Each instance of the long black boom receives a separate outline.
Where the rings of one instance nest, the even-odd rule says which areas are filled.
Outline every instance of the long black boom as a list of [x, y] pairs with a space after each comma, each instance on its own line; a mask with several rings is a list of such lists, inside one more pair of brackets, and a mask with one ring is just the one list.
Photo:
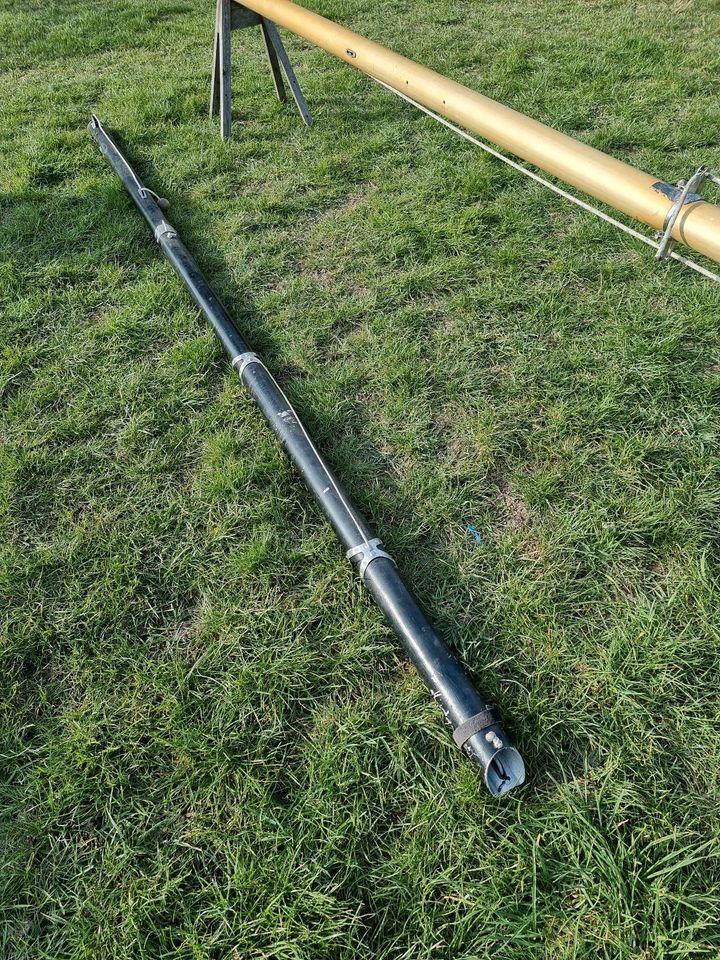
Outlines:
[[488, 789], [497, 796], [524, 782], [525, 770], [521, 756], [509, 742], [496, 713], [488, 707], [425, 616], [397, 570], [396, 565], [347, 496], [343, 488], [321, 456], [289, 400], [256, 353], [242, 339], [226, 311], [202, 275], [196, 263], [165, 216], [168, 204], [144, 186], [96, 116], [92, 115], [89, 130], [147, 222], [163, 252], [213, 328], [247, 390], [252, 395], [304, 481], [329, 520], [360, 577], [404, 645], [412, 661], [452, 727], [454, 741], [483, 772]]

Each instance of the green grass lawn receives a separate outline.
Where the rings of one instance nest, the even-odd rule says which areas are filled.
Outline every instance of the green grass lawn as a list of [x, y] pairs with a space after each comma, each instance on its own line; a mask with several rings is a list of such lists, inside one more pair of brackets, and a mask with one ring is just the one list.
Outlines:
[[[207, 115], [213, 0], [5, 0], [0, 7], [0, 262], [1, 363], [0, 480], [0, 957], [10, 960], [215, 960], [679, 958], [720, 956], [720, 590], [718, 582], [720, 503], [720, 288], [675, 265], [655, 265], [650, 251], [500, 165], [302, 40], [283, 35], [317, 123], [311, 130], [274, 97], [258, 34], [235, 34], [235, 140], [225, 145]], [[720, 166], [719, 0], [436, 0], [315, 0], [312, 8], [668, 181], [688, 175], [701, 161]], [[499, 802], [487, 795], [478, 772], [455, 748], [430, 697], [343, 557], [341, 549], [85, 129], [92, 108], [117, 135], [147, 183], [171, 199], [173, 219], [248, 340], [264, 355], [325, 454], [488, 699], [500, 708], [528, 767], [528, 784]]]

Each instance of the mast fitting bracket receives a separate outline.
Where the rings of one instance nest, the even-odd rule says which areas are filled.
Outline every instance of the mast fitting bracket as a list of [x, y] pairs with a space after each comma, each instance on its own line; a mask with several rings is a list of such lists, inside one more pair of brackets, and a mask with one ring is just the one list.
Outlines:
[[662, 230], [657, 231], [656, 235], [659, 241], [656, 255], [656, 259], [660, 260], [667, 259], [674, 243], [673, 232], [678, 219], [684, 207], [705, 199], [697, 191], [705, 180], [710, 180], [720, 187], [720, 176], [703, 165], [686, 181], [681, 179], [675, 187], [660, 180], [653, 184], [653, 189], [672, 200], [673, 204], [666, 216]]

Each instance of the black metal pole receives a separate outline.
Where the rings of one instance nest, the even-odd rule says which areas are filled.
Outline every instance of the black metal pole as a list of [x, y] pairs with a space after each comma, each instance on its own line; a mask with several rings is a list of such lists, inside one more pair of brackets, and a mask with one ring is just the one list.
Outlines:
[[487, 706], [429, 622], [399, 574], [392, 558], [386, 553], [317, 450], [289, 400], [260, 359], [241, 338], [229, 316], [202, 275], [199, 268], [165, 216], [167, 203], [143, 185], [98, 118], [93, 115], [89, 128], [100, 149], [110, 163], [153, 232], [155, 239], [213, 328], [242, 381], [260, 407], [268, 423], [283, 444], [289, 456], [329, 520], [364, 583], [387, 618], [452, 727], [455, 743], [482, 769], [487, 787], [496, 796], [524, 782], [525, 770], [520, 754], [509, 742], [494, 711]]

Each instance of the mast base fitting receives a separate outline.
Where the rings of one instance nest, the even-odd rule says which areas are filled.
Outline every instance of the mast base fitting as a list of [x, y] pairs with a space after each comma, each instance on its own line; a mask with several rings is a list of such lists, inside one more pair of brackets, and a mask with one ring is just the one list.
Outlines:
[[485, 783], [491, 793], [495, 796], [500, 796], [525, 781], [525, 767], [519, 752], [510, 745], [502, 729], [499, 717], [492, 708], [487, 708], [459, 725], [453, 732], [453, 740], [473, 761], [483, 772]]

